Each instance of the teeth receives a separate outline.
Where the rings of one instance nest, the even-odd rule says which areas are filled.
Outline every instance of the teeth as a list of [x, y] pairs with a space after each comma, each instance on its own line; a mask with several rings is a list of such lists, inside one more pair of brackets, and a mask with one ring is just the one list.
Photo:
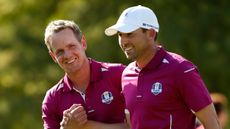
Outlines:
[[75, 58], [71, 60], [66, 62], [68, 64], [73, 63], [75, 60]]
[[126, 51], [128, 51], [132, 49], [131, 47], [130, 47], [128, 48], [123, 49]]

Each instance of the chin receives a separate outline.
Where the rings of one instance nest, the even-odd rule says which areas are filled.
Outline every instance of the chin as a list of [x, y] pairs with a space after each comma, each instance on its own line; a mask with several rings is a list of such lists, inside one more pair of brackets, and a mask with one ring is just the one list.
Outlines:
[[132, 57], [128, 56], [126, 56], [126, 58], [133, 61], [134, 59]]
[[130, 56], [126, 55], [126, 58], [130, 60], [131, 59]]

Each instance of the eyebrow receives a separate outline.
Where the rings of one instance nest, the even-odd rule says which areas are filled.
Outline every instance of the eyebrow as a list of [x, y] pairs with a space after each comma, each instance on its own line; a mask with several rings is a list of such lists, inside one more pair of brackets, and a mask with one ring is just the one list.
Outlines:
[[118, 35], [121, 34], [125, 35], [123, 34], [127, 35], [130, 35], [134, 33], [134, 32], [127, 33], [117, 32]]

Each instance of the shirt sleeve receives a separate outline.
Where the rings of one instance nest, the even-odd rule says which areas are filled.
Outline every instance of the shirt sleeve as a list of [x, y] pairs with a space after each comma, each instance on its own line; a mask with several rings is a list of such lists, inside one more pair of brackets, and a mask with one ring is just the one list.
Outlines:
[[55, 105], [57, 105], [55, 101], [55, 97], [52, 95], [50, 91], [49, 90], [46, 94], [42, 104], [42, 117], [44, 124], [43, 123], [44, 129], [58, 129], [60, 128], [60, 124], [61, 120], [59, 116], [58, 117], [57, 109]]
[[185, 104], [192, 110], [196, 112], [205, 107], [211, 103], [212, 103], [211, 98], [209, 94], [208, 90], [203, 81], [200, 75], [196, 66], [191, 63], [187, 61], [185, 61], [180, 64], [180, 68], [179, 69], [180, 73], [176, 80], [176, 84], [179, 89], [180, 94]]

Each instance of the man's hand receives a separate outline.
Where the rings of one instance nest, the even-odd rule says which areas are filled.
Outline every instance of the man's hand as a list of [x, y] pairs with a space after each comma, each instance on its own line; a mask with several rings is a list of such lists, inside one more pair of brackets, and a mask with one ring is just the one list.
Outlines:
[[79, 104], [73, 104], [71, 107], [63, 112], [63, 118], [60, 124], [61, 125], [61, 129], [74, 129], [81, 128], [81, 126], [82, 126], [88, 121], [87, 119], [87, 115], [85, 109], [84, 111], [84, 107]]

